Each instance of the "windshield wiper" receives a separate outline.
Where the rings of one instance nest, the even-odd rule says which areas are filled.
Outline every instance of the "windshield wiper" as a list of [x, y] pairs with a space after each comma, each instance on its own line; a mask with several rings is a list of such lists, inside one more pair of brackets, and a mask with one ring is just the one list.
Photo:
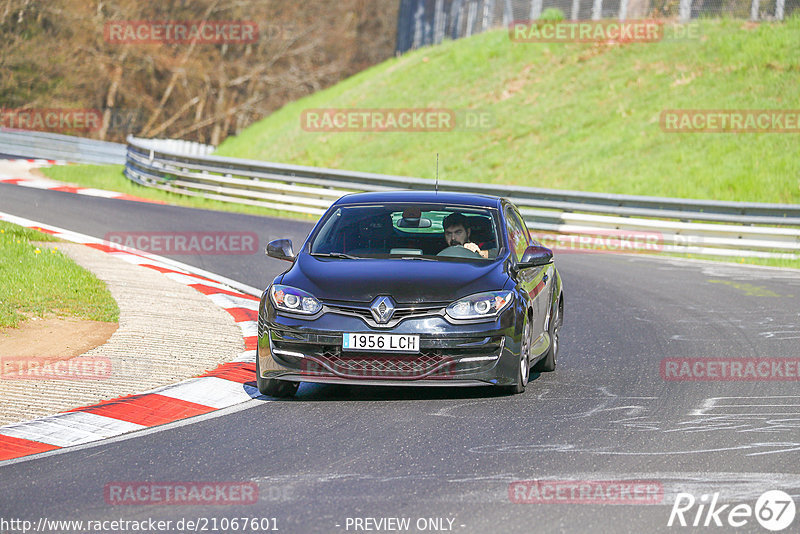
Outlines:
[[340, 252], [332, 252], [330, 253], [311, 253], [312, 256], [317, 257], [327, 257], [347, 259], [361, 259], [359, 257]]

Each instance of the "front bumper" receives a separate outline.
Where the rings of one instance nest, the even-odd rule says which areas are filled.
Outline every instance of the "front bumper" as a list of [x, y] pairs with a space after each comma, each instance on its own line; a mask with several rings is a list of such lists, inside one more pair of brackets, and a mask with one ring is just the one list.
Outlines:
[[[371, 385], [453, 386], [511, 385], [517, 380], [520, 337], [516, 333], [513, 309], [507, 310], [490, 323], [452, 324], [440, 315], [435, 314], [403, 320], [391, 328], [372, 328], [359, 318], [335, 313], [326, 313], [315, 319], [309, 320], [276, 314], [271, 305], [262, 303], [259, 323], [258, 360], [262, 378], [278, 378], [286, 381]], [[416, 354], [341, 351], [344, 332], [361, 333], [415, 334], [420, 336], [420, 352]]]

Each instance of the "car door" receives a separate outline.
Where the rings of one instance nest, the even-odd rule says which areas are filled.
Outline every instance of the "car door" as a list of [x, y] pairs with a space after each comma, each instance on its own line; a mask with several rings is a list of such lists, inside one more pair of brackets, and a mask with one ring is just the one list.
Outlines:
[[[531, 267], [516, 270], [516, 280], [521, 290], [530, 295], [534, 314], [532, 328], [534, 341], [543, 333], [548, 309], [547, 297], [548, 293], [547, 289], [551, 276], [548, 272], [552, 264], [547, 266]], [[521, 259], [526, 248], [533, 244], [526, 226], [517, 210], [511, 206], [507, 206], [505, 215], [509, 246], [511, 250], [511, 255], [515, 264]]]

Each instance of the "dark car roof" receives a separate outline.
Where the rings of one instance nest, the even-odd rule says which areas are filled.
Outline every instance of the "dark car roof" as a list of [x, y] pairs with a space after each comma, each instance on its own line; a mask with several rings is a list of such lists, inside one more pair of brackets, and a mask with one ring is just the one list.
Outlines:
[[491, 208], [499, 208], [502, 203], [502, 198], [494, 196], [468, 193], [421, 191], [383, 191], [379, 192], [356, 193], [345, 195], [337, 201], [335, 205], [389, 202], [428, 203], [441, 203], [453, 205], [461, 205]]

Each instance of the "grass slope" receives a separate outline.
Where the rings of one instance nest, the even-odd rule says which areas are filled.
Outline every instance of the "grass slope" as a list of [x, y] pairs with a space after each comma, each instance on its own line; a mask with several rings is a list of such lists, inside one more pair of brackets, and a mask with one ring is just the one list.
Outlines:
[[0, 221], [0, 329], [17, 326], [27, 315], [44, 316], [51, 313], [73, 316], [92, 320], [114, 322], [118, 320], [119, 309], [104, 283], [56, 250], [38, 247], [32, 242], [45, 241], [58, 241], [51, 236], [37, 231]]
[[[384, 62], [323, 91], [290, 104], [220, 145], [219, 155], [392, 174], [433, 177], [435, 153], [440, 152], [442, 179], [619, 193], [730, 200], [800, 203], [800, 134], [664, 133], [658, 119], [663, 109], [800, 109], [800, 17], [796, 16], [784, 23], [755, 25], [735, 20], [703, 20], [700, 40], [623, 44], [531, 44], [510, 42], [506, 31], [494, 31], [420, 50]], [[486, 131], [327, 133], [302, 131], [299, 118], [303, 110], [318, 108], [425, 108], [489, 111], [495, 124]]]

